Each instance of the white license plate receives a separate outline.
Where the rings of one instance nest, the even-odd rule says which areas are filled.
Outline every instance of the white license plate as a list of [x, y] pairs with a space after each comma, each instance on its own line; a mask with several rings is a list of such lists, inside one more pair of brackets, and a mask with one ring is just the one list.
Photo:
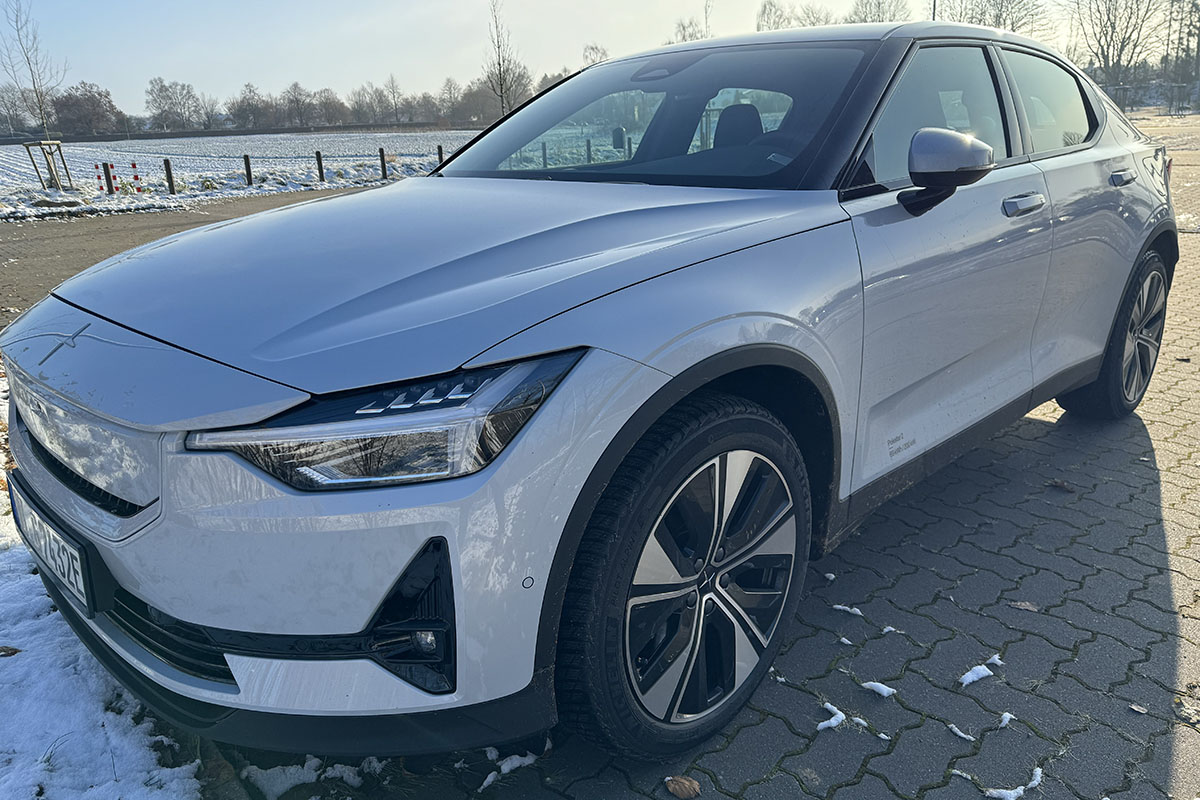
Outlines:
[[68, 541], [48, 524], [24, 499], [18, 491], [13, 491], [11, 495], [13, 499], [17, 525], [26, 542], [51, 572], [87, 607], [88, 603], [86, 584], [84, 577], [84, 558], [80, 548]]

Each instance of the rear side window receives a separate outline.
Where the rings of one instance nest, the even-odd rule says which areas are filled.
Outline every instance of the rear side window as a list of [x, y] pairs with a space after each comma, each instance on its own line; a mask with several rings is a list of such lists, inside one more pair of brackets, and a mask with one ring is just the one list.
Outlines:
[[908, 147], [917, 130], [924, 127], [944, 128], [970, 134], [993, 146], [996, 161], [1009, 155], [1002, 114], [991, 69], [983, 49], [975, 46], [926, 47], [917, 52], [905, 70], [879, 118], [854, 177], [853, 185], [908, 183]]
[[1049, 60], [1025, 53], [1008, 51], [1004, 56], [1015, 80], [1018, 94], [1023, 105], [1030, 130], [1034, 152], [1039, 153], [1070, 147], [1085, 142], [1093, 132], [1093, 125], [1078, 82], [1067, 70]]

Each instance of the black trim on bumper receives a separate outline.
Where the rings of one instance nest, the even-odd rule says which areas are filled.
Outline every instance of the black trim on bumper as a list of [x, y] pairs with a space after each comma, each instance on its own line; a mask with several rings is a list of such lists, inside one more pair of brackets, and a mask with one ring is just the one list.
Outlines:
[[513, 695], [483, 703], [451, 709], [405, 714], [353, 716], [326, 716], [283, 714], [230, 708], [185, 697], [162, 687], [136, 670], [94, 633], [59, 589], [43, 572], [43, 583], [66, 621], [96, 658], [122, 684], [164, 721], [205, 737], [237, 745], [291, 753], [313, 753], [332, 756], [368, 756], [425, 755], [508, 743], [544, 732], [556, 724], [552, 669], [537, 670], [529, 686]]

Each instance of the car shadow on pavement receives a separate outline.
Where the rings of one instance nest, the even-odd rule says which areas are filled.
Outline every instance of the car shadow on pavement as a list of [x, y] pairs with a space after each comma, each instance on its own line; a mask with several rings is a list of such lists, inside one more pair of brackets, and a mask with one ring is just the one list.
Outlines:
[[[664, 777], [686, 773], [711, 797], [960, 798], [1024, 786], [1050, 797], [1190, 797], [1200, 786], [1193, 764], [1200, 735], [1186, 715], [1200, 705], [1198, 685], [1180, 686], [1178, 661], [1186, 660], [1192, 681], [1200, 680], [1196, 594], [1200, 589], [1200, 552], [1171, 556], [1188, 543], [1164, 502], [1164, 474], [1191, 455], [1158, 430], [1159, 451], [1141, 415], [1106, 424], [1073, 420], [1047, 404], [883, 507], [833, 553], [811, 564], [800, 610], [769, 676], [734, 722], [706, 745], [679, 758], [648, 763], [612, 758], [579, 736], [552, 730], [550, 751], [541, 739], [501, 748], [498, 756], [538, 754], [536, 762], [502, 775], [479, 791], [498, 764], [484, 752], [366, 762], [321, 758], [316, 782], [302, 782], [281, 795], [283, 800], [329, 797], [668, 798]], [[217, 745], [202, 767], [226, 778], [208, 781], [207, 796], [219, 800], [266, 797], [254, 777], [277, 767], [302, 767], [307, 759]], [[1143, 417], [1165, 419], [1171, 408], [1148, 399]], [[817, 730], [832, 715], [825, 702], [847, 715], [840, 726]], [[963, 686], [964, 675], [982, 664], [989, 675]], [[888, 697], [861, 686], [868, 681], [896, 691]], [[349, 784], [332, 764], [356, 766]], [[1181, 636], [1179, 619], [1191, 619], [1191, 630]]]

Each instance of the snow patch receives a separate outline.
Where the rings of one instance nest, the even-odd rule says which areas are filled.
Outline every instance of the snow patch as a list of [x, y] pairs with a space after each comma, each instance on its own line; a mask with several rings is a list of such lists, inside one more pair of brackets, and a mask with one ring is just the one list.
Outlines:
[[291, 789], [303, 785], [317, 782], [320, 777], [321, 760], [309, 755], [303, 765], [285, 765], [264, 770], [256, 766], [248, 766], [241, 771], [240, 778], [250, 781], [269, 800], [276, 800]]
[[998, 653], [991, 656], [985, 663], [996, 666], [1004, 666], [1004, 662], [1001, 658], [999, 653]]
[[866, 720], [860, 717], [855, 716], [850, 719], [855, 724], [861, 727], [866, 728], [869, 726]]
[[499, 758], [499, 752], [497, 748], [493, 747], [487, 747], [484, 751], [485, 756], [489, 761], [496, 762]]
[[965, 687], [981, 679], [995, 675], [986, 665], [981, 664], [974, 667], [960, 677], [959, 681], [962, 686]]
[[896, 690], [879, 682], [871, 681], [860, 683], [860, 687], [870, 690], [883, 697], [889, 697], [895, 694]]
[[491, 771], [486, 777], [477, 790], [477, 793], [481, 793], [490, 786], [498, 779], [499, 775], [498, 771]]
[[947, 726], [952, 733], [956, 736], [967, 741], [972, 742], [976, 741], [975, 737], [964, 732], [952, 723], [948, 723]]
[[846, 715], [841, 711], [830, 703], [827, 702], [823, 704], [823, 708], [833, 716], [828, 719], [817, 724], [817, 731], [829, 728], [833, 728], [838, 726], [846, 719]]
[[998, 727], [1003, 728], [1007, 727], [1012, 720], [1016, 719], [1014, 715], [1008, 712], [1002, 713]]
[[844, 636], [839, 639], [840, 644], [847, 645], [853, 646], [853, 642]]
[[1028, 784], [1011, 789], [1007, 789], [989, 788], [984, 790], [985, 797], [997, 800], [1017, 800], [1025, 795], [1026, 790], [1033, 789], [1040, 785], [1043, 775], [1041, 767], [1035, 767], [1033, 771], [1032, 778]]
[[864, 614], [856, 607], [851, 607], [839, 604], [835, 604], [831, 608], [861, 617]]
[[523, 756], [511, 755], [503, 759], [497, 763], [501, 774], [507, 774], [516, 769], [533, 764], [539, 757], [529, 752]]
[[825, 579], [829, 581], [833, 581], [836, 579], [836, 575], [833, 573], [825, 573], [824, 575]]
[[897, 629], [890, 625], [886, 626], [882, 629], [882, 634], [885, 635], [892, 632], [897, 632]]

